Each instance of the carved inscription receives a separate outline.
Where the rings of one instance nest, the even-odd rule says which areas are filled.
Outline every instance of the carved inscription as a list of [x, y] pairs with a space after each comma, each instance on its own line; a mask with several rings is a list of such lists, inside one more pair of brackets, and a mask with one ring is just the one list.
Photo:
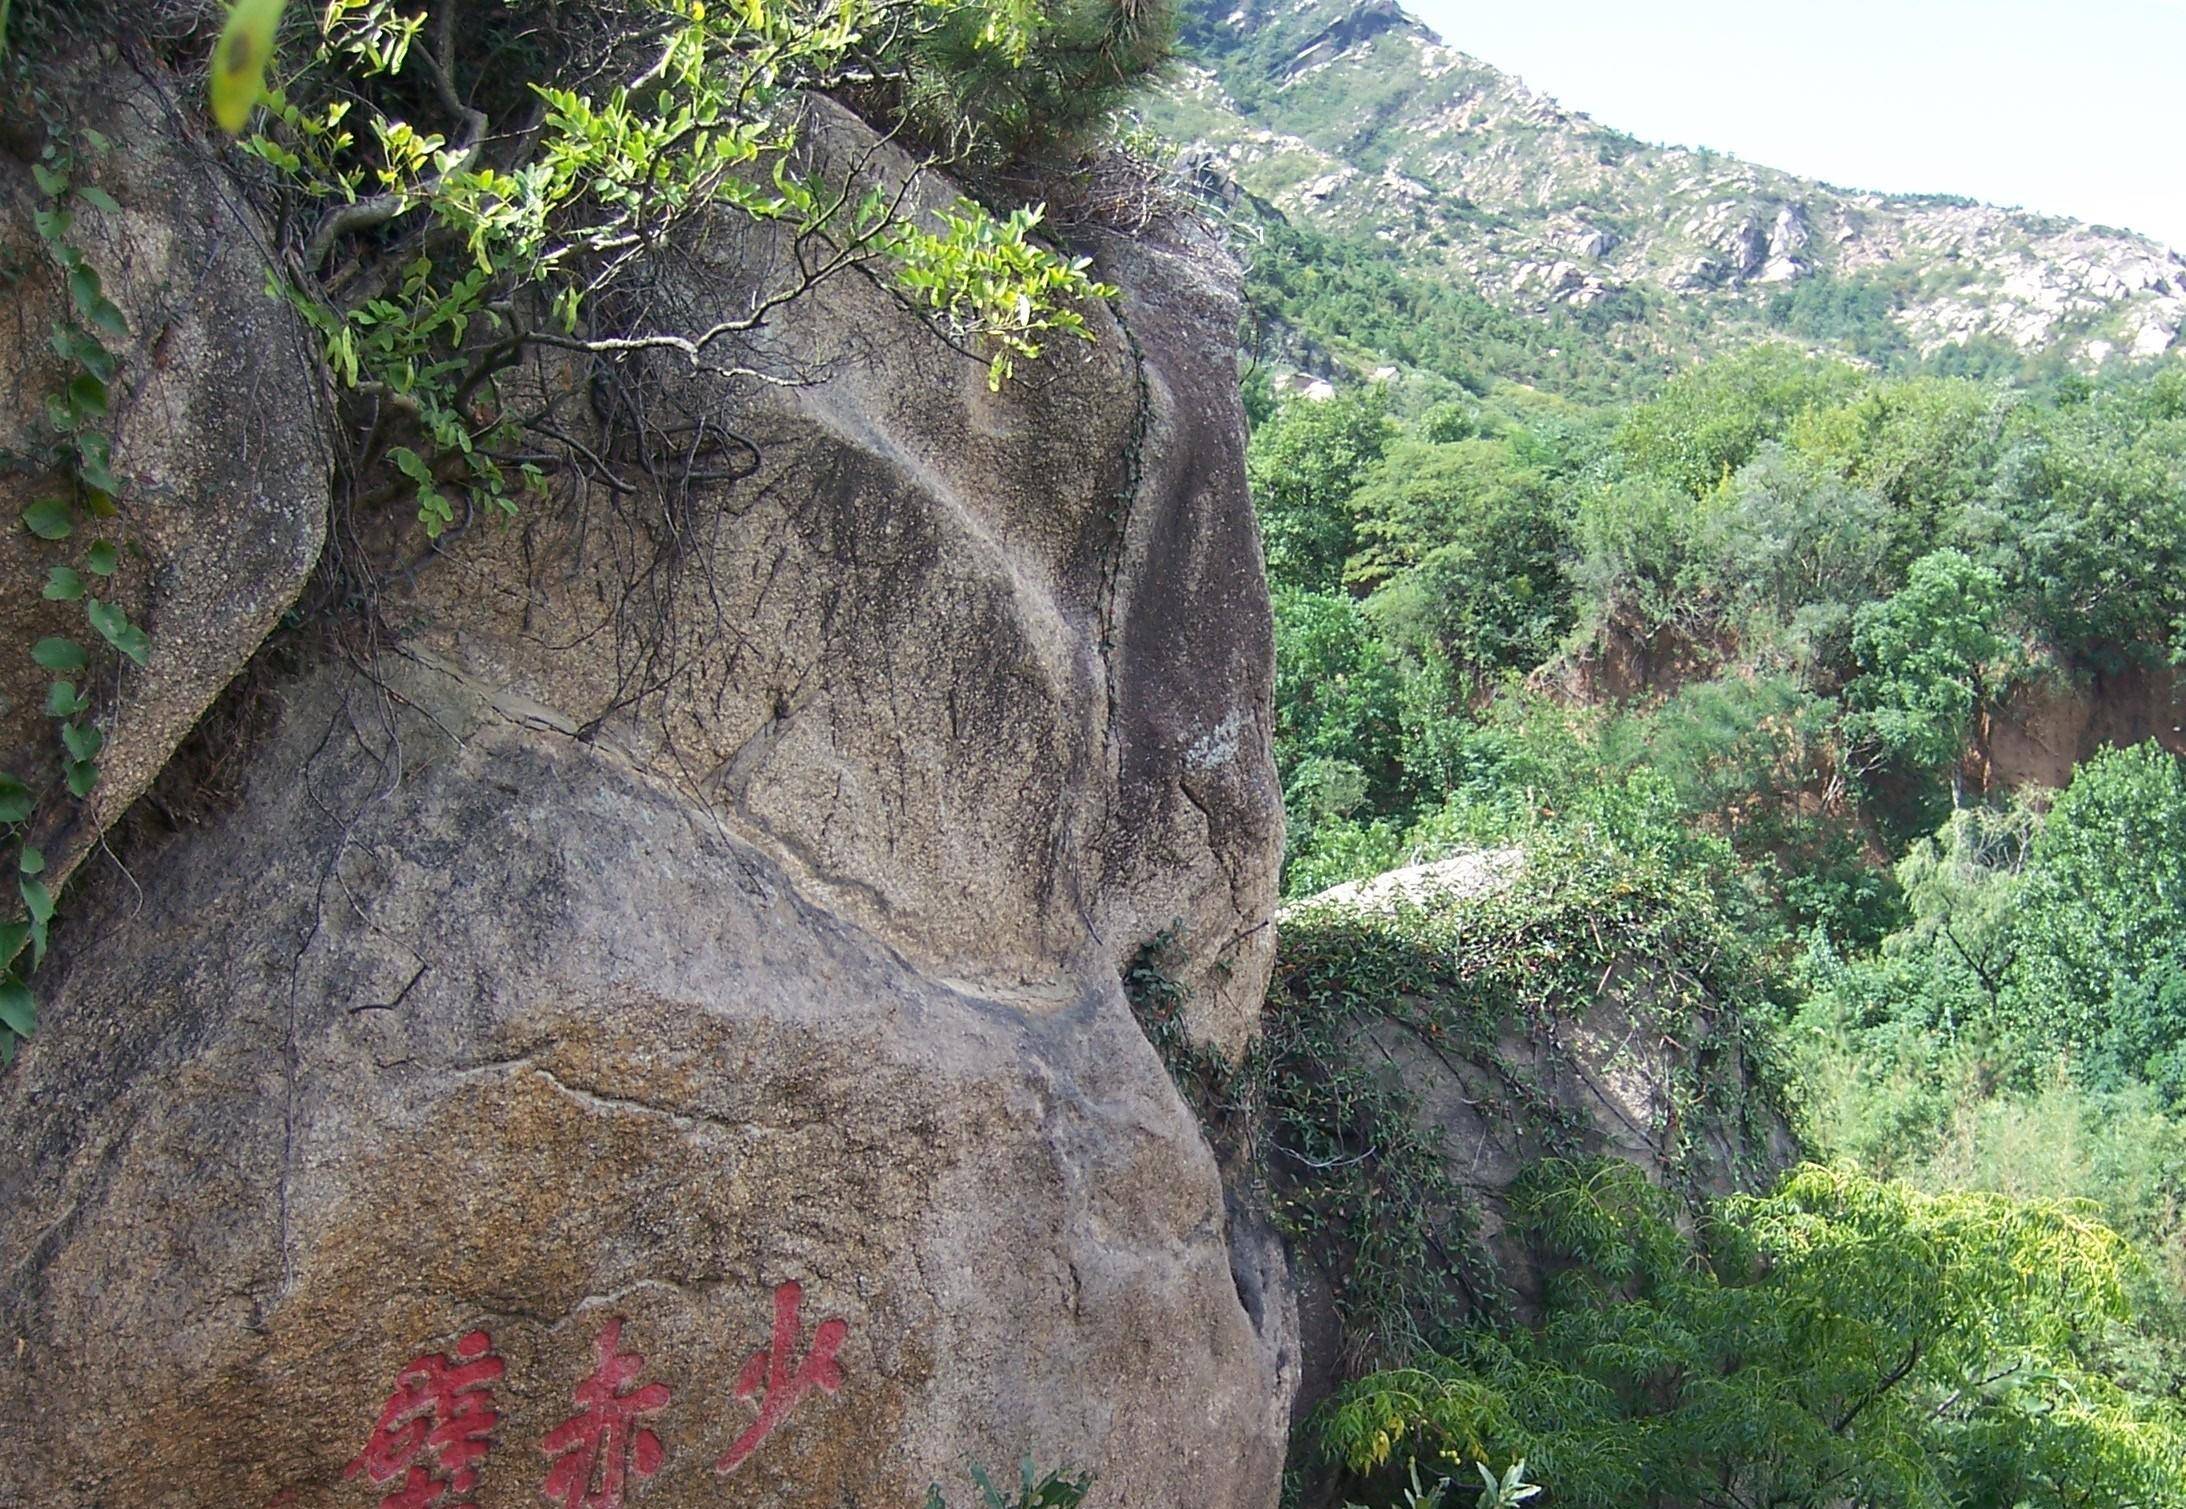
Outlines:
[[609, 1321], [595, 1339], [596, 1368], [573, 1392], [581, 1412], [545, 1435], [540, 1450], [554, 1461], [541, 1487], [546, 1498], [569, 1509], [623, 1509], [625, 1488], [631, 1480], [650, 1477], [658, 1468], [665, 1453], [656, 1433], [637, 1421], [660, 1410], [670, 1401], [670, 1387], [657, 1381], [638, 1386], [635, 1381], [645, 1364], [642, 1355], [618, 1351], [623, 1321], [619, 1318]]
[[491, 1386], [504, 1374], [504, 1361], [493, 1353], [490, 1335], [481, 1329], [459, 1339], [452, 1354], [423, 1354], [402, 1370], [365, 1447], [345, 1468], [344, 1478], [363, 1478], [376, 1487], [394, 1486], [379, 1500], [379, 1509], [457, 1509], [478, 1484], [498, 1419]]
[[734, 1389], [738, 1399], [759, 1401], [759, 1417], [716, 1464], [716, 1471], [728, 1474], [743, 1464], [813, 1388], [831, 1396], [841, 1387], [843, 1375], [835, 1357], [848, 1334], [847, 1322], [838, 1318], [822, 1322], [815, 1332], [812, 1348], [793, 1368], [791, 1360], [801, 1332], [802, 1285], [787, 1280], [774, 1291], [775, 1314], [771, 1344], [748, 1358]]
[[[343, 1471], [345, 1480], [362, 1480], [379, 1494], [378, 1509], [468, 1509], [485, 1471], [500, 1418], [493, 1389], [507, 1371], [488, 1332], [476, 1329], [460, 1338], [449, 1352], [420, 1355], [401, 1370], [368, 1440]], [[593, 1337], [593, 1368], [572, 1392], [576, 1412], [544, 1434], [537, 1446], [548, 1465], [538, 1491], [559, 1509], [624, 1509], [628, 1494], [659, 1472], [668, 1450], [652, 1422], [672, 1401], [669, 1383], [644, 1379], [646, 1359], [621, 1345], [625, 1319], [614, 1316]], [[771, 1339], [744, 1361], [731, 1393], [757, 1414], [713, 1466], [724, 1475], [741, 1468], [814, 1392], [832, 1397], [844, 1384], [839, 1355], [850, 1329], [840, 1316], [819, 1322], [803, 1352], [803, 1286], [793, 1279], [774, 1287]]]

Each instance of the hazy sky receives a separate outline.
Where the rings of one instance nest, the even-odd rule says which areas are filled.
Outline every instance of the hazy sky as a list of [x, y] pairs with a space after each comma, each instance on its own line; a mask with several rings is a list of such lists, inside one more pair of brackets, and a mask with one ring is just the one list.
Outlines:
[[1705, 3], [1695, 0], [1404, 0], [1447, 41], [1597, 120], [1649, 140], [1708, 147], [1845, 187], [1955, 193], [2139, 230], [2186, 251], [2186, 0], [1842, 0], [1819, 6]]

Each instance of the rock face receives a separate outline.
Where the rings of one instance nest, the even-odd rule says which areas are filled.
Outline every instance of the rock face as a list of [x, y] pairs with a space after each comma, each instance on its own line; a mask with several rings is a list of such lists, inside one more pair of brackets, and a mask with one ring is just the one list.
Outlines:
[[[238, 811], [89, 889], [58, 945], [46, 1024], [0, 1089], [0, 1327], [0, 1500], [49, 1506], [368, 1505], [413, 1486], [486, 1509], [541, 1503], [904, 1507], [940, 1480], [962, 1505], [970, 1463], [1097, 1471], [1094, 1505], [1272, 1506], [1295, 1366], [1280, 1254], [1230, 1221], [1212, 1153], [1122, 999], [1116, 971], [1148, 937], [1177, 923], [1197, 962], [1191, 1035], [1224, 1051], [1250, 1040], [1269, 966], [1281, 809], [1269, 753], [1270, 623], [1241, 465], [1230, 282], [1205, 249], [1115, 242], [1097, 247], [1102, 276], [1129, 291], [1091, 347], [1056, 353], [1004, 391], [864, 282], [838, 282], [739, 356], [753, 368], [797, 366], [804, 386], [723, 383], [665, 370], [617, 374], [564, 416], [608, 475], [436, 551], [382, 601], [388, 648], [292, 673]], [[699, 248], [663, 300], [727, 300], [749, 247]], [[660, 433], [688, 460], [671, 474], [630, 459]]]
[[[1181, 68], [1148, 109], [1151, 125], [1193, 148], [1203, 180], [1227, 175], [1229, 195], [1252, 194], [1307, 224], [1401, 247], [1406, 261], [1528, 315], [1584, 309], [1621, 294], [1616, 321], [1595, 333], [1659, 366], [1748, 345], [1779, 330], [1770, 305], [1789, 285], [1820, 277], [1886, 300], [1907, 347], [1923, 354], [1983, 336], [2095, 365], [2114, 351], [2145, 360], [2172, 348], [2186, 328], [2186, 257], [2142, 235], [1969, 202], [1852, 192], [1710, 151], [1641, 144], [1447, 44], [1419, 20], [1382, 0], [1184, 0], [1200, 61]], [[1573, 233], [1576, 218], [1609, 233]]]
[[[298, 595], [318, 555], [325, 528], [329, 452], [320, 412], [316, 354], [298, 322], [266, 295], [268, 228], [216, 167], [209, 149], [187, 136], [168, 92], [122, 68], [77, 81], [114, 146], [102, 154], [72, 143], [71, 186], [103, 192], [110, 202], [49, 196], [34, 176], [42, 141], [0, 131], [0, 267], [9, 268], [14, 318], [0, 329], [0, 458], [0, 553], [0, 640], [23, 649], [46, 636], [68, 636], [95, 649], [94, 666], [73, 678], [107, 732], [100, 785], [81, 808], [62, 792], [58, 734], [44, 707], [51, 677], [22, 652], [0, 656], [0, 767], [50, 795], [37, 829], [54, 888], [141, 791]], [[110, 439], [118, 513], [104, 522], [79, 508], [75, 535], [57, 543], [36, 538], [16, 521], [26, 507], [71, 493], [67, 475], [41, 463], [65, 438], [48, 420], [48, 401], [82, 373], [53, 350], [55, 327], [80, 323], [52, 245], [33, 230], [36, 214], [63, 207], [74, 221], [60, 241], [80, 254], [127, 327], [99, 337], [116, 359], [102, 419], [85, 427]], [[151, 636], [147, 666], [126, 669], [88, 627], [81, 603], [45, 600], [38, 591], [52, 566], [80, 567], [95, 535], [121, 546], [121, 570], [107, 583], [84, 571], [93, 593], [117, 604]]]
[[[1775, 1100], [1746, 1056], [1733, 1008], [1714, 996], [1713, 960], [1640, 954], [1620, 948], [1589, 968], [1584, 996], [1537, 1009], [1495, 1014], [1474, 1029], [1429, 1002], [1403, 997], [1360, 1012], [1343, 1026], [1344, 1055], [1397, 1093], [1445, 1172], [1465, 1227], [1498, 1291], [1490, 1297], [1522, 1320], [1538, 1314], [1541, 1278], [1530, 1252], [1506, 1235], [1510, 1194], [1521, 1173], [1542, 1158], [1623, 1160], [1692, 1200], [1751, 1187], [1796, 1160], [1798, 1145]], [[1287, 948], [1328, 951], [1336, 934], [1387, 928], [1393, 938], [1412, 936], [1421, 917], [1475, 917], [1474, 904], [1508, 894], [1529, 876], [1529, 853], [1516, 847], [1469, 852], [1330, 890], [1284, 909]], [[1355, 1364], [1337, 1314], [1340, 1277], [1309, 1257], [1300, 1267], [1303, 1379], [1298, 1405], [1303, 1414], [1332, 1392]], [[1508, 936], [1503, 942], [1545, 975], [1555, 963], [1557, 940]], [[1372, 1000], [1380, 981], [1359, 978], [1359, 994]]]

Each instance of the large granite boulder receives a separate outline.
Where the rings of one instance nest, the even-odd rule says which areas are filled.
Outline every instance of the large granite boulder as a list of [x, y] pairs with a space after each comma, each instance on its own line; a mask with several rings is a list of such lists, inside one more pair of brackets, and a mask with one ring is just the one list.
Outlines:
[[[727, 379], [653, 362], [591, 374], [545, 362], [521, 378], [575, 397], [544, 426], [589, 460], [511, 525], [478, 522], [382, 572], [376, 649], [321, 656], [272, 684], [281, 712], [230, 815], [92, 881], [58, 941], [46, 1024], [0, 1089], [1, 1500], [51, 1506], [610, 1505], [901, 1506], [1022, 1458], [1097, 1472], [1096, 1505], [1272, 1506], [1295, 1367], [1280, 1254], [1228, 1210], [1212, 1153], [1121, 996], [1118, 967], [1174, 924], [1195, 952], [1192, 1036], [1218, 1052], [1249, 1042], [1269, 965], [1281, 812], [1269, 751], [1270, 621], [1241, 465], [1231, 277], [1207, 247], [1099, 246], [1122, 309], [1003, 390], [866, 280], [837, 282], [759, 336], [737, 362], [795, 382]], [[698, 246], [656, 292], [664, 308], [726, 297], [749, 248]]]
[[[38, 105], [27, 90], [0, 105], [0, 268], [13, 314], [0, 333], [0, 617], [0, 766], [44, 796], [35, 830], [55, 888], [160, 771], [183, 738], [293, 604], [317, 560], [324, 536], [330, 459], [316, 346], [297, 318], [266, 295], [270, 229], [188, 127], [171, 88], [117, 65], [45, 83], [53, 97]], [[119, 492], [108, 520], [78, 509], [76, 534], [61, 542], [37, 538], [18, 521], [25, 508], [72, 494], [68, 474], [48, 463], [68, 437], [51, 422], [48, 404], [86, 371], [56, 351], [56, 327], [87, 327], [58, 256], [63, 245], [76, 253], [123, 326], [98, 332], [114, 359], [102, 417], [81, 427], [107, 438]], [[95, 652], [89, 671], [71, 675], [107, 736], [98, 758], [103, 780], [80, 805], [64, 790], [56, 725], [45, 709], [51, 674], [31, 661], [30, 645], [49, 636], [70, 636]], [[49, 600], [39, 591], [52, 566], [83, 568], [89, 543], [101, 536], [118, 546], [119, 570], [105, 581], [82, 569], [92, 594], [120, 607], [150, 638], [141, 669], [101, 645], [79, 602]], [[66, 97], [89, 102], [75, 117], [98, 134], [36, 125]], [[66, 230], [40, 234], [38, 215], [59, 210], [69, 217]]]

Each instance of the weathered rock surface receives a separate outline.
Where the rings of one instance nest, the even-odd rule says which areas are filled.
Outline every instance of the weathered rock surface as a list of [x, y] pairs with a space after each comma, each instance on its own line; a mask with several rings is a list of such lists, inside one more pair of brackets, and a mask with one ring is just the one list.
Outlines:
[[[47, 420], [48, 402], [80, 372], [52, 349], [55, 322], [75, 318], [61, 268], [34, 227], [34, 213], [56, 207], [34, 178], [41, 135], [0, 131], [0, 268], [10, 269], [13, 318], [0, 326], [0, 456], [17, 462], [0, 470], [0, 644], [0, 768], [50, 794], [38, 828], [54, 886], [164, 766], [170, 754], [297, 598], [324, 540], [329, 459], [315, 351], [296, 319], [266, 295], [268, 229], [186, 127], [169, 90], [119, 66], [76, 83], [113, 147], [101, 154], [69, 139], [73, 185], [104, 190], [113, 209], [73, 195], [67, 242], [79, 250], [128, 326], [126, 336], [101, 336], [118, 359], [103, 423], [122, 490], [110, 522], [82, 514], [73, 539], [47, 543], [16, 522], [26, 506], [68, 494], [67, 477], [37, 463], [60, 437]], [[80, 807], [62, 790], [58, 735], [44, 708], [51, 675], [31, 662], [28, 646], [50, 635], [68, 635], [95, 651], [95, 671], [74, 677], [109, 736], [99, 758], [103, 781]], [[93, 593], [119, 604], [151, 637], [147, 666], [128, 666], [87, 627], [81, 603], [43, 600], [39, 591], [52, 565], [78, 566], [95, 535], [122, 546], [122, 568], [108, 585], [84, 572]]]
[[[369, 1505], [403, 1484], [400, 1440], [366, 1451], [400, 1381], [467, 1380], [452, 1433], [491, 1447], [466, 1465], [480, 1509], [533, 1504], [600, 1400], [644, 1412], [598, 1461], [631, 1505], [906, 1506], [976, 1462], [1092, 1468], [1098, 1505], [1272, 1506], [1294, 1373], [1280, 1256], [1258, 1232], [1233, 1245], [1215, 1159], [1122, 999], [1116, 971], [1148, 937], [1178, 922], [1196, 961], [1193, 1036], [1231, 1050], [1250, 1038], [1268, 969], [1281, 811], [1268, 748], [1271, 633], [1241, 464], [1229, 284], [1203, 253], [1118, 242], [1098, 249], [1125, 308], [1003, 392], [866, 283], [842, 282], [738, 357], [811, 380], [791, 388], [636, 372], [571, 401], [561, 421], [613, 475], [496, 528], [480, 521], [393, 585], [381, 611], [397, 639], [375, 662], [304, 669], [275, 688], [283, 710], [233, 815], [136, 863], [133, 887], [102, 881], [59, 942], [46, 1025], [0, 1090], [0, 1328], [0, 1500], [52, 1506]], [[698, 246], [674, 300], [720, 298], [750, 248]], [[670, 475], [631, 459], [664, 434], [688, 461]], [[597, 1364], [627, 1353], [610, 1386], [577, 1392]]]
[[[1537, 1311], [1540, 1279], [1530, 1252], [1506, 1234], [1510, 1192], [1525, 1169], [1542, 1158], [1613, 1158], [1633, 1163], [1655, 1181], [1694, 1199], [1748, 1188], [1796, 1159], [1797, 1143], [1773, 1096], [1745, 1057], [1734, 1018], [1701, 987], [1705, 961], [1620, 955], [1582, 1001], [1559, 1002], [1553, 1012], [1514, 1014], [1476, 1036], [1444, 1029], [1430, 1013], [1415, 1018], [1403, 1007], [1362, 1014], [1345, 1028], [1353, 1060], [1401, 1089], [1462, 1203], [1461, 1215], [1504, 1292], [1498, 1297], [1523, 1317]], [[1528, 870], [1524, 848], [1473, 851], [1333, 889], [1283, 909], [1286, 926], [1349, 916], [1370, 923], [1438, 912], [1510, 890]], [[1308, 1261], [1299, 1274], [1304, 1372], [1298, 1408], [1308, 1411], [1342, 1381], [1349, 1366], [1330, 1277]]]
[[[1797, 1152], [1788, 1127], [1760, 1092], [1734, 1043], [1720, 1040], [1711, 1010], [1692, 1011], [1685, 1042], [1654, 1029], [1653, 996], [1673, 984], [1684, 961], [1631, 958], [1602, 979], [1590, 1004], [1552, 1025], [1519, 1019], [1507, 1022], [1494, 1042], [1466, 1052], [1446, 1040], [1428, 1044], [1389, 1020], [1363, 1026], [1372, 1054], [1403, 1080], [1443, 1139], [1450, 1172], [1479, 1215], [1479, 1230], [1522, 1293], [1527, 1286], [1523, 1255], [1499, 1243], [1507, 1189], [1526, 1165], [1544, 1156], [1620, 1158], [1694, 1193], [1727, 1193], [1744, 1185], [1753, 1170], [1782, 1166]], [[1400, 907], [1431, 908], [1508, 888], [1526, 867], [1523, 848], [1478, 851], [1386, 873], [1370, 881], [1326, 891], [1299, 906], [1374, 913]]]

